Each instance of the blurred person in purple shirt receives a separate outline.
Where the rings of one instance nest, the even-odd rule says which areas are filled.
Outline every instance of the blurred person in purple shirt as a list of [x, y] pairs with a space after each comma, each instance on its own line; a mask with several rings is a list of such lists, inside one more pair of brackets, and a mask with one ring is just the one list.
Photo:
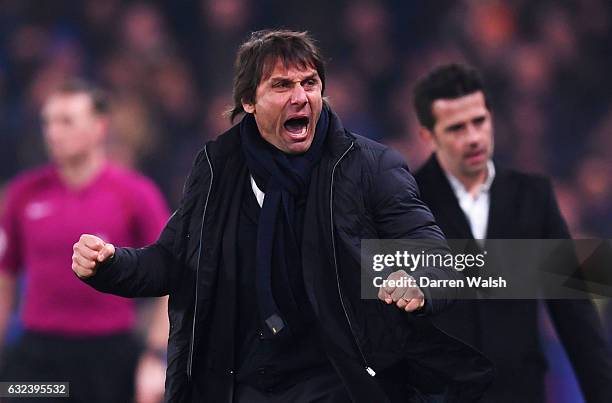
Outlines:
[[[139, 174], [115, 165], [107, 160], [104, 143], [108, 132], [108, 101], [100, 90], [83, 81], [70, 79], [50, 94], [42, 108], [43, 137], [52, 164], [20, 174], [7, 186], [5, 208], [0, 221], [0, 351], [16, 294], [17, 277], [23, 271], [24, 283], [20, 315], [25, 334], [5, 353], [0, 365], [0, 381], [70, 382], [71, 401], [86, 402], [132, 402], [134, 390], [134, 376], [141, 349], [133, 333], [135, 322], [135, 308], [132, 300], [99, 293], [82, 283], [70, 270], [70, 256], [74, 238], [85, 232], [99, 234], [115, 241], [137, 247], [150, 243], [157, 238], [169, 215], [164, 199], [154, 184]], [[165, 304], [166, 300], [159, 300], [160, 311]], [[144, 354], [143, 361], [150, 359], [151, 354]], [[149, 340], [160, 339], [149, 336]]]

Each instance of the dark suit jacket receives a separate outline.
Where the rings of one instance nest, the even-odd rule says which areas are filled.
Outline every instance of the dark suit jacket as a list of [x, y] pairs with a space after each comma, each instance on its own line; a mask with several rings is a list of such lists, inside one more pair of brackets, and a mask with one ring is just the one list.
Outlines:
[[[538, 302], [534, 300], [482, 300], [458, 302], [454, 308], [441, 314], [435, 321], [438, 326], [449, 333], [478, 348], [495, 363], [497, 375], [485, 401], [496, 402], [544, 402], [544, 376], [546, 369], [545, 357], [539, 341], [538, 322]], [[552, 239], [569, 238], [568, 229], [559, 211], [551, 184], [546, 178], [496, 168], [496, 175], [490, 190], [490, 207], [487, 234], [487, 239]], [[591, 300], [546, 300], [546, 305], [556, 329], [571, 361], [583, 393], [588, 402], [612, 402], [612, 367], [609, 350], [596, 310]], [[468, 221], [436, 157], [433, 155], [415, 176], [424, 201], [428, 204], [438, 223], [448, 239], [466, 239], [473, 238]]]

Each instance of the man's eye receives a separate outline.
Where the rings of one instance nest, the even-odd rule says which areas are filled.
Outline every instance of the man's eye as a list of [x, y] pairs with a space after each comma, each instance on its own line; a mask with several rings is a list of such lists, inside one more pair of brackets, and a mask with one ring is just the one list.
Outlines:
[[282, 82], [278, 82], [273, 85], [273, 88], [288, 88], [290, 85], [291, 84], [285, 81], [280, 81]]
[[454, 125], [449, 127], [448, 127], [447, 131], [450, 132], [455, 133], [460, 132], [463, 128], [465, 126], [461, 125]]
[[473, 123], [476, 125], [480, 125], [484, 123], [485, 121], [485, 117], [481, 117], [474, 119]]

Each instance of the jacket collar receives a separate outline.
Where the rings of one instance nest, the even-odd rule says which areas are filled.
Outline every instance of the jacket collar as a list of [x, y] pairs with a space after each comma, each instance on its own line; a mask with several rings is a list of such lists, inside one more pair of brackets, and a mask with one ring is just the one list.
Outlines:
[[437, 221], [442, 225], [447, 237], [454, 238], [473, 238], [468, 220], [460, 206], [456, 196], [448, 179], [440, 165], [434, 152], [421, 169], [418, 175], [421, 179], [419, 184], [425, 200], [434, 211]]
[[[431, 206], [434, 211], [439, 222], [444, 223], [450, 227], [447, 235], [473, 238], [468, 221], [459, 204], [446, 175], [440, 166], [436, 156], [432, 154], [417, 176], [421, 178], [419, 182], [426, 200]], [[508, 232], [507, 228], [513, 228], [514, 212], [516, 208], [513, 202], [517, 197], [518, 190], [515, 183], [511, 180], [509, 172], [495, 165], [496, 173], [490, 188], [490, 204], [486, 237], [490, 239], [504, 238]]]
[[330, 119], [329, 132], [326, 141], [324, 153], [333, 160], [337, 160], [349, 147], [355, 139], [344, 127], [339, 117], [330, 108]]
[[[488, 159], [487, 164], [487, 177], [484, 183], [480, 187], [478, 191], [480, 193], [489, 193], [490, 189], [496, 174], [494, 165], [492, 161]], [[444, 172], [455, 194], [459, 193], [463, 194], [468, 192], [460, 180], [453, 175], [449, 172]]]
[[491, 187], [490, 194], [490, 204], [487, 237], [493, 239], [503, 239], [513, 235], [509, 229], [517, 227], [516, 219], [519, 205], [517, 202], [520, 198], [520, 190], [517, 182], [513, 180], [511, 171], [498, 168], [496, 176]]

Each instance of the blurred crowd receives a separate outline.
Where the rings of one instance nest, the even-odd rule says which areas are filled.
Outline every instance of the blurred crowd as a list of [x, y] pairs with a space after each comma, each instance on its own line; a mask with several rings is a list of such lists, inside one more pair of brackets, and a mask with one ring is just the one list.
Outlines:
[[4, 182], [23, 168], [39, 165], [45, 156], [40, 137], [39, 106], [49, 90], [67, 76], [79, 75], [100, 82], [113, 96], [113, 135], [109, 145], [113, 159], [142, 170], [159, 183], [172, 206], [177, 204], [188, 165], [203, 142], [231, 125], [223, 113], [230, 103], [233, 60], [237, 46], [252, 30], [273, 27], [310, 30], [330, 60], [327, 94], [334, 107], [350, 129], [400, 149], [414, 170], [429, 153], [416, 134], [417, 124], [411, 109], [411, 90], [416, 78], [436, 64], [452, 61], [468, 62], [482, 71], [494, 101], [497, 160], [517, 168], [553, 176], [565, 216], [577, 237], [611, 237], [612, 153], [612, 95], [610, 34], [612, 3], [605, 0], [506, 0], [440, 0], [433, 2], [355, 0], [351, 1], [210, 0], [190, 1], [57, 0], [53, 2], [1, 0], [0, 11], [0, 182]]

